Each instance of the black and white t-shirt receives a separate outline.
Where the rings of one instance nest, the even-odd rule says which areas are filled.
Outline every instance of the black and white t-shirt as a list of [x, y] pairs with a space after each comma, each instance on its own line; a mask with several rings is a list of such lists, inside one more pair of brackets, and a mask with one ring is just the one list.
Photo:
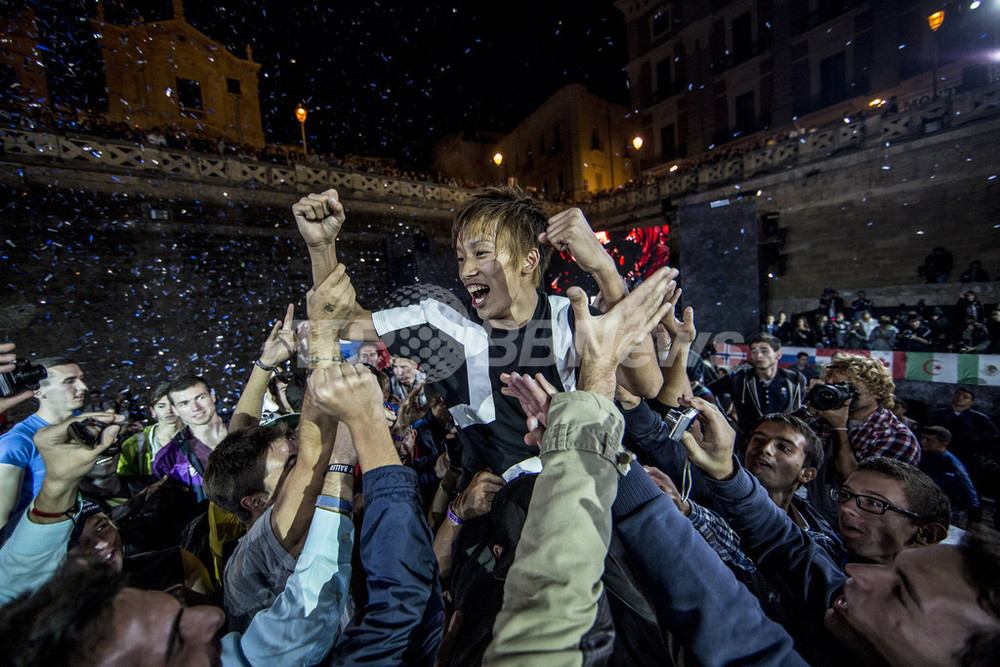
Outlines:
[[526, 433], [525, 414], [516, 399], [501, 394], [501, 373], [542, 374], [554, 386], [563, 391], [576, 390], [577, 357], [573, 344], [573, 312], [568, 298], [540, 293], [533, 319], [519, 330], [494, 329], [470, 308], [465, 311], [434, 298], [426, 298], [412, 305], [373, 312], [374, 327], [391, 353], [415, 358], [428, 356], [414, 353], [414, 340], [427, 352], [454, 358], [454, 371], [444, 377], [432, 368], [426, 369], [436, 384], [458, 426], [464, 449], [463, 466], [465, 480], [485, 467], [500, 475], [514, 464], [537, 455], [537, 450], [526, 445], [522, 439]]

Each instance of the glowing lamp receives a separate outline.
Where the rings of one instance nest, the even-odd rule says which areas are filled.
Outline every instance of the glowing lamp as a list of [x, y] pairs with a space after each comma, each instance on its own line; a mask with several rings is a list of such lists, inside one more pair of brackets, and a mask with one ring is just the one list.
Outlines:
[[502, 153], [498, 152], [492, 157], [493, 161], [496, 166], [500, 166], [503, 160], [503, 156]]
[[927, 18], [930, 29], [935, 32], [939, 29], [943, 22], [945, 15], [945, 11], [941, 10], [930, 14]]
[[306, 109], [305, 109], [300, 105], [295, 111], [295, 116], [298, 122], [303, 123], [306, 121], [307, 113]]
[[643, 140], [640, 136], [636, 136], [632, 141], [632, 144], [635, 149], [635, 150], [639, 150], [642, 146], [643, 144]]

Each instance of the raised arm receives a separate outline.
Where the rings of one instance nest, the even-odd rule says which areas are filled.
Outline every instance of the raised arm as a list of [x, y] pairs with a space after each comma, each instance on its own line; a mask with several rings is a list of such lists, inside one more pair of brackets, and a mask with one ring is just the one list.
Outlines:
[[[624, 281], [618, 272], [613, 260], [598, 240], [581, 210], [576, 207], [561, 212], [549, 219], [547, 229], [538, 239], [553, 246], [559, 252], [570, 252], [580, 268], [590, 274], [596, 281], [604, 301], [610, 310], [628, 294]], [[655, 396], [660, 387], [661, 379], [651, 338], [647, 335], [644, 339], [637, 341], [627, 358], [622, 361], [619, 381], [631, 392], [647, 398]]]
[[[336, 239], [346, 219], [345, 211], [336, 189], [330, 189], [318, 194], [309, 194], [291, 207], [298, 229], [309, 249], [314, 288], [319, 288], [339, 264], [336, 254]], [[350, 312], [349, 325], [342, 330], [341, 335], [350, 340], [371, 341], [379, 340], [370, 313], [355, 301]]]
[[[5, 604], [22, 592], [31, 591], [45, 583], [65, 560], [67, 543], [73, 527], [72, 516], [78, 508], [78, 488], [80, 480], [93, 468], [95, 462], [114, 441], [124, 416], [107, 413], [87, 413], [42, 429], [35, 434], [34, 442], [46, 466], [46, 474], [38, 495], [28, 510], [21, 517], [10, 538], [0, 550], [0, 604]], [[70, 423], [92, 418], [107, 426], [101, 433], [100, 445], [92, 448], [74, 443], [69, 434]]]
[[691, 346], [697, 335], [695, 326], [693, 308], [687, 307], [683, 313], [683, 321], [676, 318], [676, 305], [682, 291], [678, 288], [671, 299], [671, 307], [664, 316], [661, 323], [669, 337], [670, 342], [666, 358], [662, 359], [663, 351], [658, 352], [663, 381], [657, 400], [664, 405], [676, 406], [678, 397], [692, 394], [687, 374], [687, 361]]
[[295, 333], [292, 328], [294, 313], [294, 304], [289, 304], [284, 319], [276, 321], [264, 345], [260, 356], [254, 364], [249, 378], [241, 394], [227, 429], [230, 433], [259, 423], [267, 386], [276, 367], [291, 358], [296, 348]]
[[401, 465], [383, 413], [381, 389], [373, 373], [363, 365], [340, 364], [319, 369], [310, 377], [309, 385], [322, 409], [347, 424], [353, 435], [363, 473], [365, 507], [360, 546], [361, 560], [367, 574], [368, 604], [357, 613], [332, 655], [333, 664], [431, 664], [440, 644], [444, 614], [436, 561], [431, 544], [431, 535], [423, 516], [414, 471]]

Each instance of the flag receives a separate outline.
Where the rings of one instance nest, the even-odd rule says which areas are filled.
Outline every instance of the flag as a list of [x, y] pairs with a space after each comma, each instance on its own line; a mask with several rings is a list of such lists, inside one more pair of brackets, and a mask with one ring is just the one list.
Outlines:
[[904, 352], [894, 351], [889, 351], [873, 350], [869, 352], [871, 358], [878, 358], [889, 369], [890, 373], [894, 380], [902, 379], [906, 379], [906, 357]]
[[[923, 381], [941, 383], [957, 383], [959, 379], [959, 357], [968, 357], [974, 355], [963, 355], [943, 353], [921, 352], [907, 352], [905, 356], [906, 371], [905, 380]], [[963, 367], [968, 375], [970, 366], [963, 362]], [[978, 367], [975, 372], [978, 376]]]
[[1000, 386], [1000, 355], [959, 355], [959, 372], [958, 383], [965, 384]]
[[727, 367], [741, 365], [747, 358], [747, 346], [743, 346], [731, 344], [724, 344], [716, 346], [716, 353], [713, 359], [713, 363], [717, 366], [725, 366]]

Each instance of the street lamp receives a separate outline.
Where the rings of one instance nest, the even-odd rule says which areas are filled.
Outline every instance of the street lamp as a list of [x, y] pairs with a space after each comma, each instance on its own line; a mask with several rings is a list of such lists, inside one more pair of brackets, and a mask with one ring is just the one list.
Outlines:
[[633, 138], [632, 143], [634, 149], [638, 151], [642, 146], [644, 142], [641, 136], [637, 136]]
[[927, 18], [929, 27], [932, 31], [933, 53], [933, 79], [932, 83], [933, 99], [937, 100], [938, 96], [938, 39], [936, 36], [937, 32], [943, 23], [945, 16], [945, 10], [940, 10], [930, 14]]
[[307, 149], [305, 129], [305, 123], [307, 116], [307, 110], [300, 104], [295, 111], [295, 116], [299, 123], [300, 122], [302, 138], [303, 152], [305, 154], [307, 153]]
[[494, 155], [492, 159], [495, 165], [499, 167], [501, 164], [503, 160], [503, 155], [499, 151], [494, 154]]

